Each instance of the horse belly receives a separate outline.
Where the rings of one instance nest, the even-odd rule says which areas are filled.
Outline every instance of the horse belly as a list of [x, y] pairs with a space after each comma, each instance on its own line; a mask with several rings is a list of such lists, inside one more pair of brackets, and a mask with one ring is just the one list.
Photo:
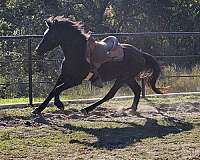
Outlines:
[[109, 62], [104, 64], [98, 69], [98, 73], [100, 74], [102, 81], [107, 82], [105, 81], [110, 81], [114, 79], [119, 78], [124, 72], [123, 73], [124, 68], [123, 67], [120, 63], [114, 62]]
[[132, 54], [128, 55], [127, 54], [123, 61], [117, 62], [109, 62], [104, 64], [100, 67], [98, 71], [102, 79], [102, 81], [110, 81], [114, 79], [121, 78], [129, 76], [131, 77], [135, 77], [141, 72], [145, 69], [145, 59], [140, 55], [141, 56], [136, 56]]

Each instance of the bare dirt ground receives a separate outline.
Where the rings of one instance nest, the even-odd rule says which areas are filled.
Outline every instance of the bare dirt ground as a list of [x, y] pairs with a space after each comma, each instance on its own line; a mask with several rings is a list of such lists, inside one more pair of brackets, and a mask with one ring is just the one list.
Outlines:
[[129, 110], [125, 110], [126, 102], [115, 102], [107, 103], [86, 116], [79, 112], [79, 106], [73, 106], [62, 111], [54, 109], [50, 109], [44, 112], [43, 116], [33, 116], [29, 114], [31, 109], [8, 111], [0, 111], [0, 138], [2, 142], [0, 146], [1, 159], [37, 159], [38, 157], [41, 159], [200, 159], [200, 102], [194, 98], [191, 102], [185, 102], [161, 103], [155, 104], [149, 101], [138, 106], [137, 114]]
[[154, 118], [158, 117], [160, 118], [164, 118], [168, 117], [167, 111], [168, 112], [176, 112], [176, 116], [180, 115], [181, 114], [196, 114], [200, 113], [200, 102], [184, 102], [182, 103], [166, 104], [152, 105], [154, 106], [145, 104], [139, 105], [136, 113], [131, 110], [126, 110], [126, 108], [122, 107], [111, 107], [113, 106], [100, 107], [93, 111], [87, 115], [82, 114], [79, 110], [80, 109], [69, 108], [71, 109], [65, 109], [64, 111], [58, 110], [53, 111], [45, 113], [45, 111], [42, 115], [44, 116], [33, 116], [31, 115], [26, 117], [18, 115], [13, 117], [11, 116], [6, 116], [5, 117], [3, 113], [0, 113], [1, 118], [0, 127], [5, 127], [21, 125], [22, 124], [28, 122], [33, 123], [29, 125], [31, 125], [35, 123], [47, 124], [48, 123], [55, 123], [64, 121], [68, 119], [91, 120], [110, 120], [108, 119], [117, 120], [125, 120], [132, 119], [130, 120], [145, 118], [143, 119], [150, 118]]

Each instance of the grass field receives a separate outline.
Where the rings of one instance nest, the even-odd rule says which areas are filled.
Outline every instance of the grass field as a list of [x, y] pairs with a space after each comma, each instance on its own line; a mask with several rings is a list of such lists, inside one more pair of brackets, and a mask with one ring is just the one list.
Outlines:
[[163, 159], [188, 159], [186, 160], [200, 159], [200, 96], [180, 96], [171, 98], [153, 98], [143, 99], [139, 105], [137, 114], [124, 110], [131, 105], [131, 100], [123, 101], [111, 101], [104, 104], [87, 116], [82, 115], [78, 110], [86, 105], [71, 104], [67, 106], [64, 111], [58, 111], [55, 107], [50, 107], [45, 110], [42, 117], [35, 117], [30, 114], [32, 108], [0, 110], [0, 160], [15, 159], [52, 159], [86, 160], [90, 159], [101, 160], [99, 159], [113, 160], [122, 159], [126, 160], [131, 159], [155, 159], [159, 160]]

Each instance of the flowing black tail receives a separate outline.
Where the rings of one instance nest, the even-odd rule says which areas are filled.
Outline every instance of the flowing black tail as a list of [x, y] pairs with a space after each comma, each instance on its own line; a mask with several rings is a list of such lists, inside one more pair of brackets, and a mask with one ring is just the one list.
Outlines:
[[162, 93], [161, 88], [157, 88], [156, 85], [156, 83], [161, 73], [161, 69], [160, 66], [156, 60], [153, 56], [147, 53], [143, 53], [144, 55], [144, 57], [146, 61], [146, 68], [147, 70], [151, 70], [151, 72], [150, 76], [147, 77], [147, 83], [152, 89], [155, 93], [159, 94], [163, 94], [163, 91]]

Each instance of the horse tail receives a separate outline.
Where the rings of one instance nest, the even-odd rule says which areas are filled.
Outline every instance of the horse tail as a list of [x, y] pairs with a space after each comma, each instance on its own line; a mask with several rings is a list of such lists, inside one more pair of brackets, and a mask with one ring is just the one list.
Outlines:
[[156, 83], [158, 79], [160, 76], [161, 72], [161, 68], [156, 59], [151, 55], [147, 53], [145, 53], [143, 54], [146, 62], [145, 69], [146, 67], [146, 71], [144, 72], [148, 73], [146, 77], [145, 78], [146, 83], [150, 86], [155, 93], [159, 94], [163, 94], [165, 92], [161, 90], [164, 90], [164, 88], [158, 88], [156, 87]]

